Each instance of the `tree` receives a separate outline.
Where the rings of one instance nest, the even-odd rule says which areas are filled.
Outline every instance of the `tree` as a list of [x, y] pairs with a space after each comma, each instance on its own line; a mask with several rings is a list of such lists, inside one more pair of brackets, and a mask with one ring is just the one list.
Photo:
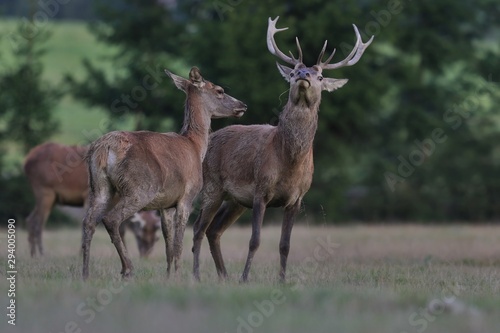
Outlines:
[[40, 58], [43, 53], [43, 44], [49, 36], [47, 32], [41, 31], [32, 38], [26, 38], [25, 26], [19, 25], [13, 47], [14, 65], [0, 73], [0, 152], [0, 171], [0, 187], [3, 191], [0, 195], [0, 219], [6, 223], [7, 218], [16, 218], [21, 220], [28, 215], [33, 203], [32, 193], [19, 165], [7, 167], [3, 152], [14, 147], [25, 153], [34, 146], [46, 140], [57, 130], [58, 124], [51, 112], [63, 93], [56, 87], [52, 87], [42, 79], [43, 69]]
[[161, 130], [166, 131], [179, 127], [183, 118], [182, 105], [183, 101], [164, 73], [165, 68], [175, 72], [188, 69], [178, 58], [182, 51], [182, 33], [184, 26], [178, 17], [160, 2], [154, 1], [125, 0], [121, 5], [101, 5], [98, 10], [99, 22], [93, 24], [89, 27], [99, 40], [115, 46], [118, 51], [114, 57], [115, 71], [114, 75], [106, 75], [102, 69], [85, 61], [88, 77], [79, 82], [70, 75], [66, 76], [74, 95], [90, 105], [101, 106], [107, 111], [110, 118], [110, 126], [104, 130], [118, 129], [130, 116], [135, 119], [135, 129]]
[[[315, 145], [316, 172], [311, 190], [305, 197], [306, 208], [309, 214], [324, 213], [331, 219], [477, 219], [498, 217], [499, 200], [495, 194], [499, 192], [500, 178], [494, 170], [498, 163], [498, 154], [494, 145], [500, 134], [496, 112], [500, 101], [500, 87], [488, 78], [499, 71], [499, 7], [495, 1], [397, 2], [359, 1], [341, 4], [325, 1], [268, 1], [264, 4], [245, 1], [192, 2], [185, 5], [196, 9], [191, 37], [193, 41], [187, 52], [191, 61], [199, 61], [202, 68], [208, 68], [207, 76], [215, 76], [231, 88], [231, 93], [243, 99], [250, 107], [242, 121], [249, 124], [276, 121], [275, 115], [281, 108], [279, 96], [286, 86], [275, 67], [273, 58], [267, 51], [265, 40], [267, 17], [281, 16], [280, 25], [291, 28], [278, 36], [280, 45], [288, 43], [288, 49], [295, 51], [293, 36], [300, 36], [305, 61], [310, 64], [315, 61], [323, 39], [329, 39], [330, 48], [337, 47], [337, 58], [345, 56], [352, 46], [354, 38], [351, 24], [356, 22], [365, 40], [374, 33], [376, 39], [356, 66], [324, 75], [349, 78], [350, 82], [336, 93], [323, 96]], [[413, 171], [405, 177], [398, 173], [399, 155], [406, 160]], [[384, 175], [389, 172], [401, 178], [392, 191], [389, 187]], [[460, 129], [453, 129], [461, 119]], [[414, 163], [408, 160], [413, 151]], [[433, 134], [440, 142], [433, 142]]]
[[[250, 108], [240, 122], [245, 124], [262, 123], [275, 124], [286, 99], [286, 84], [276, 68], [274, 58], [266, 49], [267, 17], [281, 16], [279, 26], [290, 29], [278, 35], [278, 43], [296, 53], [294, 37], [300, 37], [305, 62], [310, 65], [315, 62], [325, 39], [329, 40], [328, 52], [337, 47], [334, 61], [345, 57], [352, 47], [355, 39], [351, 24], [357, 24], [365, 41], [373, 34], [375, 39], [358, 64], [324, 75], [351, 80], [344, 88], [323, 97], [315, 143], [315, 175], [311, 189], [304, 199], [308, 215], [326, 215], [328, 220], [433, 219], [473, 219], [498, 217], [500, 178], [494, 170], [499, 164], [500, 154], [492, 143], [499, 138], [500, 128], [496, 113], [500, 91], [494, 75], [500, 71], [498, 39], [499, 33], [499, 6], [494, 0], [452, 2], [355, 1], [341, 4], [329, 1], [274, 0], [263, 2], [218, 0], [214, 1], [187, 0], [168, 6], [156, 1], [124, 0], [124, 6], [106, 8], [101, 11], [102, 23], [94, 30], [100, 38], [119, 47], [117, 75], [110, 79], [99, 69], [88, 65], [89, 78], [73, 85], [77, 95], [89, 102], [107, 107], [114, 118], [113, 106], [119, 106], [124, 113], [146, 115], [137, 127], [153, 129], [167, 126], [161, 120], [169, 118], [177, 129], [181, 118], [177, 101], [170, 86], [152, 90], [142, 100], [133, 99], [132, 92], [149, 73], [148, 66], [171, 63], [199, 66], [206, 77], [222, 82], [230, 94], [246, 102]], [[214, 129], [235, 122], [226, 120], [214, 123]], [[130, 103], [122, 99], [122, 94], [129, 95]]]
[[[0, 132], [0, 141], [5, 144], [6, 142], [21, 146], [22, 151], [26, 153], [29, 149], [50, 137], [58, 129], [58, 123], [51, 114], [52, 110], [62, 95], [60, 89], [51, 86], [42, 79], [43, 69], [40, 59], [44, 52], [43, 44], [49, 36], [48, 32], [42, 31], [32, 38], [16, 38], [17, 43], [12, 50], [17, 63], [0, 74], [0, 101], [3, 105], [0, 109], [0, 118], [3, 126]], [[20, 25], [17, 32], [21, 36], [25, 36], [24, 27]]]

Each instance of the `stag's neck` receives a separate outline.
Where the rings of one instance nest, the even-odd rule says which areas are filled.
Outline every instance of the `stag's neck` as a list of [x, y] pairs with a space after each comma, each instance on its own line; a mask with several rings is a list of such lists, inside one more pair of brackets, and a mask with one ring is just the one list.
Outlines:
[[208, 144], [210, 125], [210, 118], [206, 112], [202, 108], [201, 103], [196, 103], [196, 101], [186, 101], [184, 121], [180, 134], [190, 140], [194, 145], [202, 161], [205, 156]]
[[307, 105], [304, 103], [294, 104], [289, 101], [280, 115], [277, 130], [277, 141], [280, 151], [292, 162], [297, 161], [307, 156], [312, 149], [314, 137], [317, 129], [318, 113], [319, 103], [316, 105]]

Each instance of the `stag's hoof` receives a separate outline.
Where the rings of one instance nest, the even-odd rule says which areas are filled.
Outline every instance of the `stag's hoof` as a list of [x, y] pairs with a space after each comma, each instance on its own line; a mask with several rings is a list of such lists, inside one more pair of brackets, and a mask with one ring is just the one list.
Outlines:
[[130, 269], [127, 270], [123, 272], [121, 272], [122, 278], [124, 280], [130, 280], [133, 276], [132, 270], [128, 270]]

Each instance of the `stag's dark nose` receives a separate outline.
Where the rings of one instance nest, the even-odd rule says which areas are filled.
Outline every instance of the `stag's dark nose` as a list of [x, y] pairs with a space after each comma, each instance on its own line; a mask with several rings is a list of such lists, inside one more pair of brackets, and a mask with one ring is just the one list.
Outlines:
[[309, 80], [311, 75], [307, 69], [297, 70], [297, 75], [296, 79], [298, 80], [301, 79], [305, 80]]

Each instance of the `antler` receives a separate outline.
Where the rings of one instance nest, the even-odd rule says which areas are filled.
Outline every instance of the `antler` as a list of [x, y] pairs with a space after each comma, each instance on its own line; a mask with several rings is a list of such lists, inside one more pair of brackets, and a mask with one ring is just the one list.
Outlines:
[[353, 49], [349, 55], [343, 60], [334, 64], [329, 64], [336, 50], [334, 49], [331, 54], [325, 62], [321, 62], [325, 52], [327, 44], [327, 41], [325, 41], [323, 48], [319, 56], [317, 63], [323, 70], [328, 69], [335, 69], [343, 67], [351, 66], [357, 63], [361, 57], [367, 47], [370, 45], [374, 38], [373, 35], [368, 42], [362, 43], [361, 37], [357, 27], [353, 24], [357, 40], [355, 45]]
[[299, 53], [298, 59], [297, 60], [289, 50], [291, 57], [288, 56], [279, 50], [274, 39], [274, 34], [278, 32], [283, 31], [288, 29], [288, 27], [284, 28], [276, 29], [276, 23], [280, 17], [278, 15], [273, 21], [270, 17], [268, 20], [267, 43], [268, 49], [270, 53], [276, 56], [280, 59], [288, 63], [288, 64], [295, 65], [302, 62], [303, 57], [302, 52], [298, 38], [296, 36], [296, 42]]

